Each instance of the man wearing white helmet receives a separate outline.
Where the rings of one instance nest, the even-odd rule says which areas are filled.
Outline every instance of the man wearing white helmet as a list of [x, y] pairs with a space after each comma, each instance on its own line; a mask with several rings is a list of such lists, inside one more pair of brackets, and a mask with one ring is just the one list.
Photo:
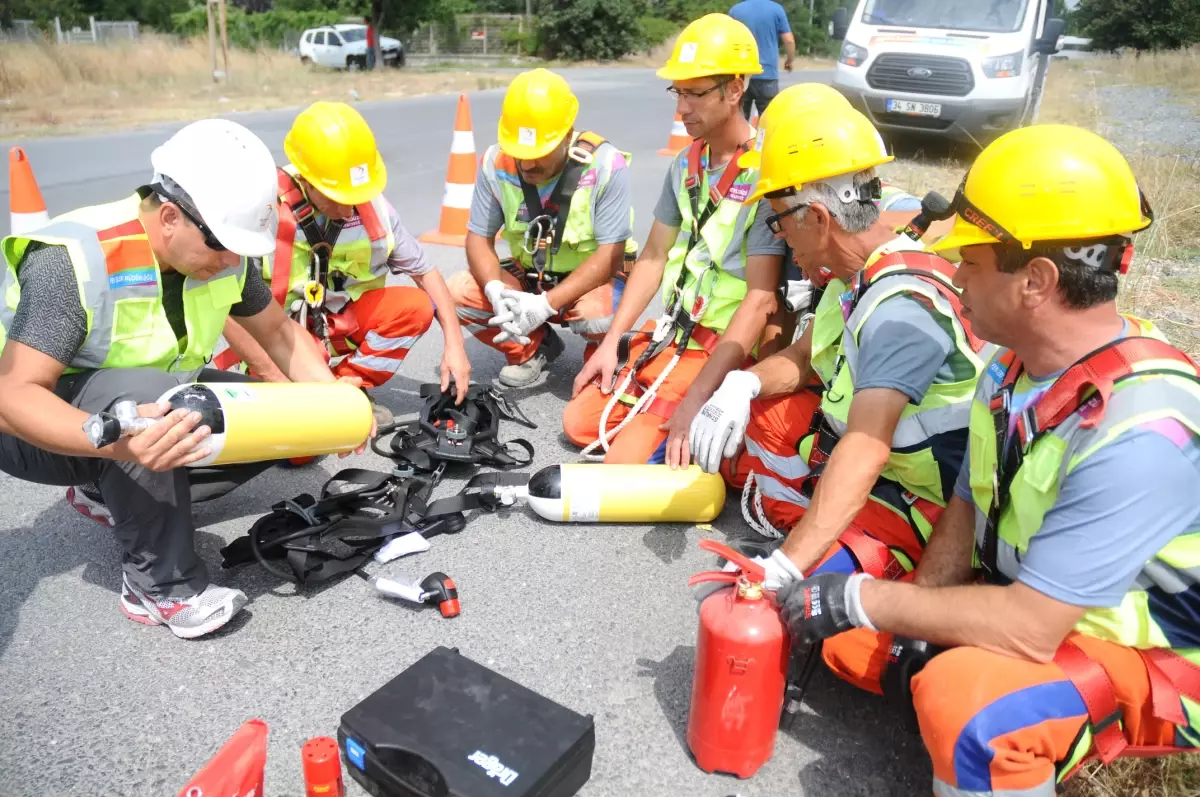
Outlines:
[[[334, 378], [299, 326], [289, 321], [250, 261], [273, 251], [277, 224], [275, 163], [266, 145], [243, 126], [213, 118], [188, 125], [152, 153], [153, 179], [123, 199], [66, 213], [39, 230], [0, 241], [5, 266], [0, 285], [0, 469], [27, 482], [71, 486], [68, 497], [84, 513], [111, 526], [124, 551], [121, 609], [131, 620], [148, 625], [166, 625], [176, 636], [193, 639], [223, 626], [248, 600], [241, 591], [210, 585], [205, 564], [195, 552], [191, 502], [220, 496], [273, 464], [269, 462], [214, 469], [183, 469], [205, 455], [203, 441], [210, 432], [193, 412], [166, 412], [156, 401], [168, 389], [193, 380], [244, 380], [243, 376], [206, 369], [227, 316], [234, 315], [293, 381], [330, 381]], [[141, 416], [159, 419], [143, 432], [97, 447], [83, 431], [85, 419], [128, 398], [138, 403]], [[91, 485], [90, 497], [78, 485]]]

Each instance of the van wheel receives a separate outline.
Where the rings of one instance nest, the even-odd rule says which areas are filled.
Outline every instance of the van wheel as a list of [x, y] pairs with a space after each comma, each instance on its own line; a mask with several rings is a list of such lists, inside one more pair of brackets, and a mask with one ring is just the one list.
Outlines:
[[302, 65], [307, 67], [312, 66], [313, 62], [312, 59], [307, 56], [301, 56], [300, 60]]

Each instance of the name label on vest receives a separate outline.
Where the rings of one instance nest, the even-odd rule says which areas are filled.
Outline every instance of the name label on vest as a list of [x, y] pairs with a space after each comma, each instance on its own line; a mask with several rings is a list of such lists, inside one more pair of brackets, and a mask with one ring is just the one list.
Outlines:
[[737, 203], [743, 203], [750, 193], [750, 184], [742, 184], [736, 183], [730, 187], [725, 197]]
[[156, 284], [157, 280], [156, 268], [152, 266], [147, 267], [123, 269], [108, 275], [108, 282], [110, 290], [151, 285]]

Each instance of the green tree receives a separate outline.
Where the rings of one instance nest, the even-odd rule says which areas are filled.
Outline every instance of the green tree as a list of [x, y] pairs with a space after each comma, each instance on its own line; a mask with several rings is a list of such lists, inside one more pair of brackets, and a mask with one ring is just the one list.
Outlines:
[[646, 10], [644, 0], [542, 0], [538, 4], [539, 39], [545, 54], [550, 58], [612, 60], [637, 50], [640, 44], [639, 16]]
[[1092, 38], [1094, 49], [1107, 50], [1127, 47], [1143, 50], [1175, 49], [1200, 42], [1200, 4], [1193, 0], [1082, 0], [1074, 12], [1083, 35]]

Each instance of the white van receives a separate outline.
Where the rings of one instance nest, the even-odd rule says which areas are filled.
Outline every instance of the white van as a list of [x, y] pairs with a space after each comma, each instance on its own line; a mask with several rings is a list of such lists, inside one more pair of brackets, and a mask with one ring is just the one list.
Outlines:
[[834, 11], [831, 34], [843, 43], [832, 84], [882, 130], [945, 137], [985, 144], [1007, 131], [1033, 123], [1039, 109], [1048, 61], [1057, 50], [1066, 23], [1052, 16], [1053, 0], [858, 0], [852, 16], [844, 7]]

